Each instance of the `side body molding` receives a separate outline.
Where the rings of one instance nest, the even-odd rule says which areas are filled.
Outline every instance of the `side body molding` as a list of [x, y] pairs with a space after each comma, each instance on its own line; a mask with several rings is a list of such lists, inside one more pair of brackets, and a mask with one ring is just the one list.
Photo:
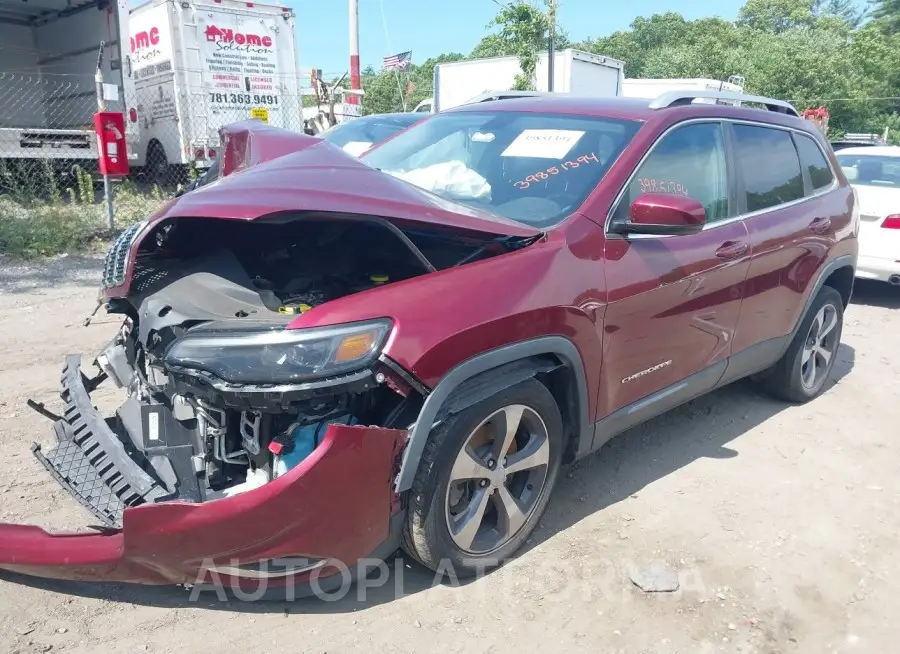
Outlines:
[[[593, 428], [588, 413], [589, 404], [584, 366], [578, 350], [570, 340], [561, 336], [545, 336], [504, 346], [478, 355], [459, 364], [448, 372], [427, 396], [415, 424], [411, 428], [396, 485], [397, 493], [410, 489], [429, 435], [442, 408], [446, 408], [448, 399], [461, 385], [479, 375], [486, 374], [508, 364], [515, 364], [492, 378], [492, 389], [508, 387], [548, 369], [546, 355], [556, 356], [573, 371], [577, 391], [576, 406], [577, 423], [575, 431], [577, 453], [590, 448], [593, 435]], [[476, 388], [483, 384], [469, 384], [463, 389], [470, 404], [483, 398]], [[531, 358], [538, 358], [532, 366], [517, 363]], [[452, 409], [459, 410], [465, 407], [455, 400]]]

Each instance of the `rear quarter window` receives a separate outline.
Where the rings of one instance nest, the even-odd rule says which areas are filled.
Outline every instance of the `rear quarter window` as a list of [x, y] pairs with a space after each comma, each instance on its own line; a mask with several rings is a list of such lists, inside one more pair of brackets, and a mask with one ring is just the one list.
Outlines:
[[737, 124], [733, 126], [736, 139], [736, 152], [738, 167], [741, 172], [746, 193], [746, 209], [747, 213], [768, 209], [804, 198], [804, 186], [799, 157], [790, 133], [785, 130], [751, 125]]
[[794, 137], [802, 166], [808, 171], [813, 192], [830, 186], [834, 179], [832, 171], [819, 145], [810, 137], [795, 133]]

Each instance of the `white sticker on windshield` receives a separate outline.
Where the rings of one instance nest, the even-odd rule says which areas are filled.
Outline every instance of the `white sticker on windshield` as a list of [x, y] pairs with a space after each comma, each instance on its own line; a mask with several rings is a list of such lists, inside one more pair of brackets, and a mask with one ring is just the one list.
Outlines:
[[584, 134], [584, 131], [548, 129], [526, 129], [505, 149], [501, 156], [508, 157], [519, 157], [561, 159], [566, 156]]

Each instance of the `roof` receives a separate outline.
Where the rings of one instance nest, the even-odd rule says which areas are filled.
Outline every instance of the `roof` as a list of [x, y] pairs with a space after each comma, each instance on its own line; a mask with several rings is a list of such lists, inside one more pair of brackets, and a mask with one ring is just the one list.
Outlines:
[[645, 120], [655, 113], [648, 106], [649, 100], [619, 97], [588, 97], [566, 94], [521, 97], [467, 104], [451, 108], [440, 113], [469, 111], [500, 110], [557, 113], [604, 116], [608, 117]]
[[426, 118], [428, 114], [409, 112], [389, 112], [385, 113], [370, 114], [354, 119], [359, 120], [367, 119], [372, 120], [385, 119], [393, 119], [406, 120], [413, 122]]
[[900, 157], [900, 147], [896, 146], [867, 146], [842, 148], [837, 154], [838, 156], [845, 155], [868, 155], [894, 157]]
[[771, 123], [798, 127], [810, 125], [809, 121], [785, 114], [749, 106], [737, 106], [703, 103], [685, 104], [657, 109], [648, 106], [656, 99], [619, 97], [587, 97], [561, 93], [529, 97], [515, 98], [464, 105], [449, 109], [440, 113], [485, 111], [518, 111], [569, 114], [646, 121], [670, 112], [677, 112], [689, 116], [765, 120]]

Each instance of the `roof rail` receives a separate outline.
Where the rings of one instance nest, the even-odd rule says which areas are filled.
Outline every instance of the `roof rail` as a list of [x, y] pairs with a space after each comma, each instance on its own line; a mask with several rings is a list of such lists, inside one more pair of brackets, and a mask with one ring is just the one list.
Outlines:
[[799, 112], [790, 103], [780, 100], [759, 96], [748, 95], [729, 91], [703, 90], [694, 90], [686, 89], [667, 92], [657, 97], [648, 104], [650, 109], [659, 109], [690, 104], [697, 99], [705, 99], [726, 100], [761, 104], [771, 111], [799, 118]]
[[489, 101], [505, 99], [511, 99], [525, 97], [535, 97], [553, 95], [559, 95], [550, 92], [540, 91], [497, 90], [495, 91], [486, 91], [468, 100], [463, 104], [472, 104]]

